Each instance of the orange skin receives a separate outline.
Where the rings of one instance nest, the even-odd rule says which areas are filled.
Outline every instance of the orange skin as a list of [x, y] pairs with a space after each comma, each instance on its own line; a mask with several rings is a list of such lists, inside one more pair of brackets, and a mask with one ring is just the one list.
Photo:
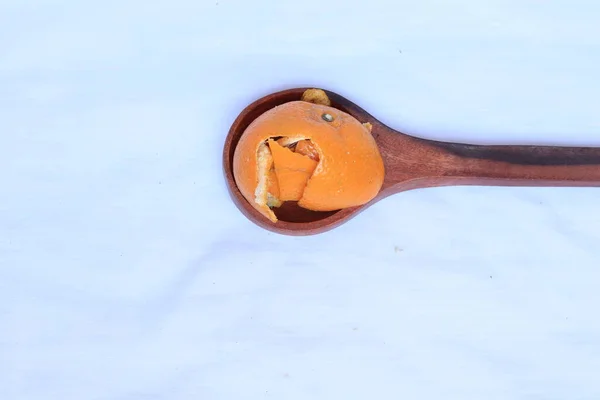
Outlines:
[[305, 188], [318, 163], [314, 160], [280, 145], [272, 139], [268, 143], [273, 157], [274, 169], [279, 187], [279, 194], [276, 196], [282, 201], [297, 201], [301, 199]]
[[[233, 170], [236, 183], [242, 194], [256, 209], [275, 223], [278, 219], [267, 205], [256, 203], [256, 193], [259, 177], [257, 151], [261, 143], [267, 142], [273, 158], [274, 171], [264, 172], [270, 177], [268, 188], [270, 194], [282, 200], [298, 201], [298, 206], [315, 211], [331, 211], [365, 204], [377, 195], [383, 183], [384, 175], [384, 165], [376, 143], [370, 132], [369, 124], [363, 124], [348, 114], [330, 106], [302, 101], [291, 101], [267, 111], [250, 124], [240, 139], [234, 152]], [[296, 142], [294, 152], [271, 140], [279, 136]], [[323, 113], [333, 116], [333, 121], [324, 120]]]
[[297, 142], [295, 150], [295, 152], [309, 157], [310, 158], [316, 161], [319, 161], [319, 155], [317, 150], [315, 146], [308, 140], [302, 140], [298, 142]]

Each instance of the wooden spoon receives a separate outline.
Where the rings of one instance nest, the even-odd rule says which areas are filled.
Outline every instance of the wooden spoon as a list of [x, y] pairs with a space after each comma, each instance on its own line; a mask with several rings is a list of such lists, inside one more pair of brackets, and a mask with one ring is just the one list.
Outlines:
[[301, 99], [302, 94], [307, 88], [295, 88], [274, 93], [261, 98], [246, 107], [232, 124], [225, 142], [223, 153], [223, 168], [231, 198], [244, 215], [258, 225], [273, 232], [290, 235], [309, 235], [325, 232], [349, 220], [376, 202], [390, 195], [412, 189], [456, 185], [585, 187], [600, 186], [600, 147], [575, 147], [478, 145], [433, 141], [404, 134], [385, 125], [350, 100], [330, 91], [326, 91], [334, 107], [350, 114], [363, 123], [369, 121], [372, 125], [372, 133], [379, 147], [385, 166], [385, 179], [379, 194], [370, 202], [362, 206], [330, 212], [314, 212], [299, 207], [294, 203], [285, 203], [282, 207], [273, 209], [280, 221], [273, 223], [254, 209], [242, 195], [236, 185], [232, 171], [234, 149], [245, 129], [258, 116], [277, 105]]

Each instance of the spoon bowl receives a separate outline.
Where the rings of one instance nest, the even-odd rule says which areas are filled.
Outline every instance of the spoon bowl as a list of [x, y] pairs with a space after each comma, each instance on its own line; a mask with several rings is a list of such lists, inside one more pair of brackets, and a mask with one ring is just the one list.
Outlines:
[[385, 197], [402, 191], [429, 187], [459, 185], [516, 186], [600, 186], [600, 147], [586, 147], [477, 145], [435, 141], [412, 136], [393, 129], [382, 123], [358, 105], [336, 93], [325, 90], [333, 107], [349, 114], [362, 123], [369, 122], [372, 126], [372, 134], [378, 145], [385, 167], [385, 176], [381, 190], [373, 200], [365, 205], [328, 212], [317, 212], [304, 209], [293, 202], [286, 202], [281, 207], [273, 209], [279, 220], [273, 223], [252, 207], [237, 188], [233, 174], [233, 158], [236, 145], [247, 127], [259, 116], [270, 109], [287, 102], [300, 100], [306, 88], [294, 88], [270, 94], [255, 101], [242, 110], [231, 126], [223, 147], [223, 169], [230, 196], [237, 207], [247, 218], [259, 226], [273, 232], [296, 236], [318, 234], [334, 228], [349, 220]]

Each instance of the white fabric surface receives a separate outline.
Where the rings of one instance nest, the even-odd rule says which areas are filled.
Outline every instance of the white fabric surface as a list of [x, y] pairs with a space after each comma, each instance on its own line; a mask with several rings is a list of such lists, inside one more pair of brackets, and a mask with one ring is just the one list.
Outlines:
[[221, 170], [221, 147], [230, 124], [243, 107], [262, 95], [288, 87], [319, 86], [344, 94], [392, 127], [427, 138], [478, 143], [600, 145], [600, 3], [593, 1], [383, 1], [184, 0], [158, 1], [1, 0], [0, 9], [0, 400], [264, 399], [600, 399], [600, 248], [600, 189], [455, 187], [408, 192], [386, 199], [343, 226], [322, 235], [296, 238], [269, 233], [248, 222], [228, 198]]

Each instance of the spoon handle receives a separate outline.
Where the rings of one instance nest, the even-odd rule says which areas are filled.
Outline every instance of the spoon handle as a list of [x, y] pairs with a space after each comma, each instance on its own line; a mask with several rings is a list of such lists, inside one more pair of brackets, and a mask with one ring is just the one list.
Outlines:
[[378, 124], [373, 131], [386, 163], [386, 177], [381, 194], [386, 195], [413, 188], [458, 185], [517, 186], [600, 187], [600, 147], [577, 147], [514, 145], [478, 145], [437, 141], [411, 136]]
[[438, 150], [441, 157], [443, 177], [445, 184], [461, 184], [507, 186], [561, 186], [565, 187], [600, 186], [600, 147], [571, 147], [516, 145], [476, 145], [427, 141], [432, 150]]

